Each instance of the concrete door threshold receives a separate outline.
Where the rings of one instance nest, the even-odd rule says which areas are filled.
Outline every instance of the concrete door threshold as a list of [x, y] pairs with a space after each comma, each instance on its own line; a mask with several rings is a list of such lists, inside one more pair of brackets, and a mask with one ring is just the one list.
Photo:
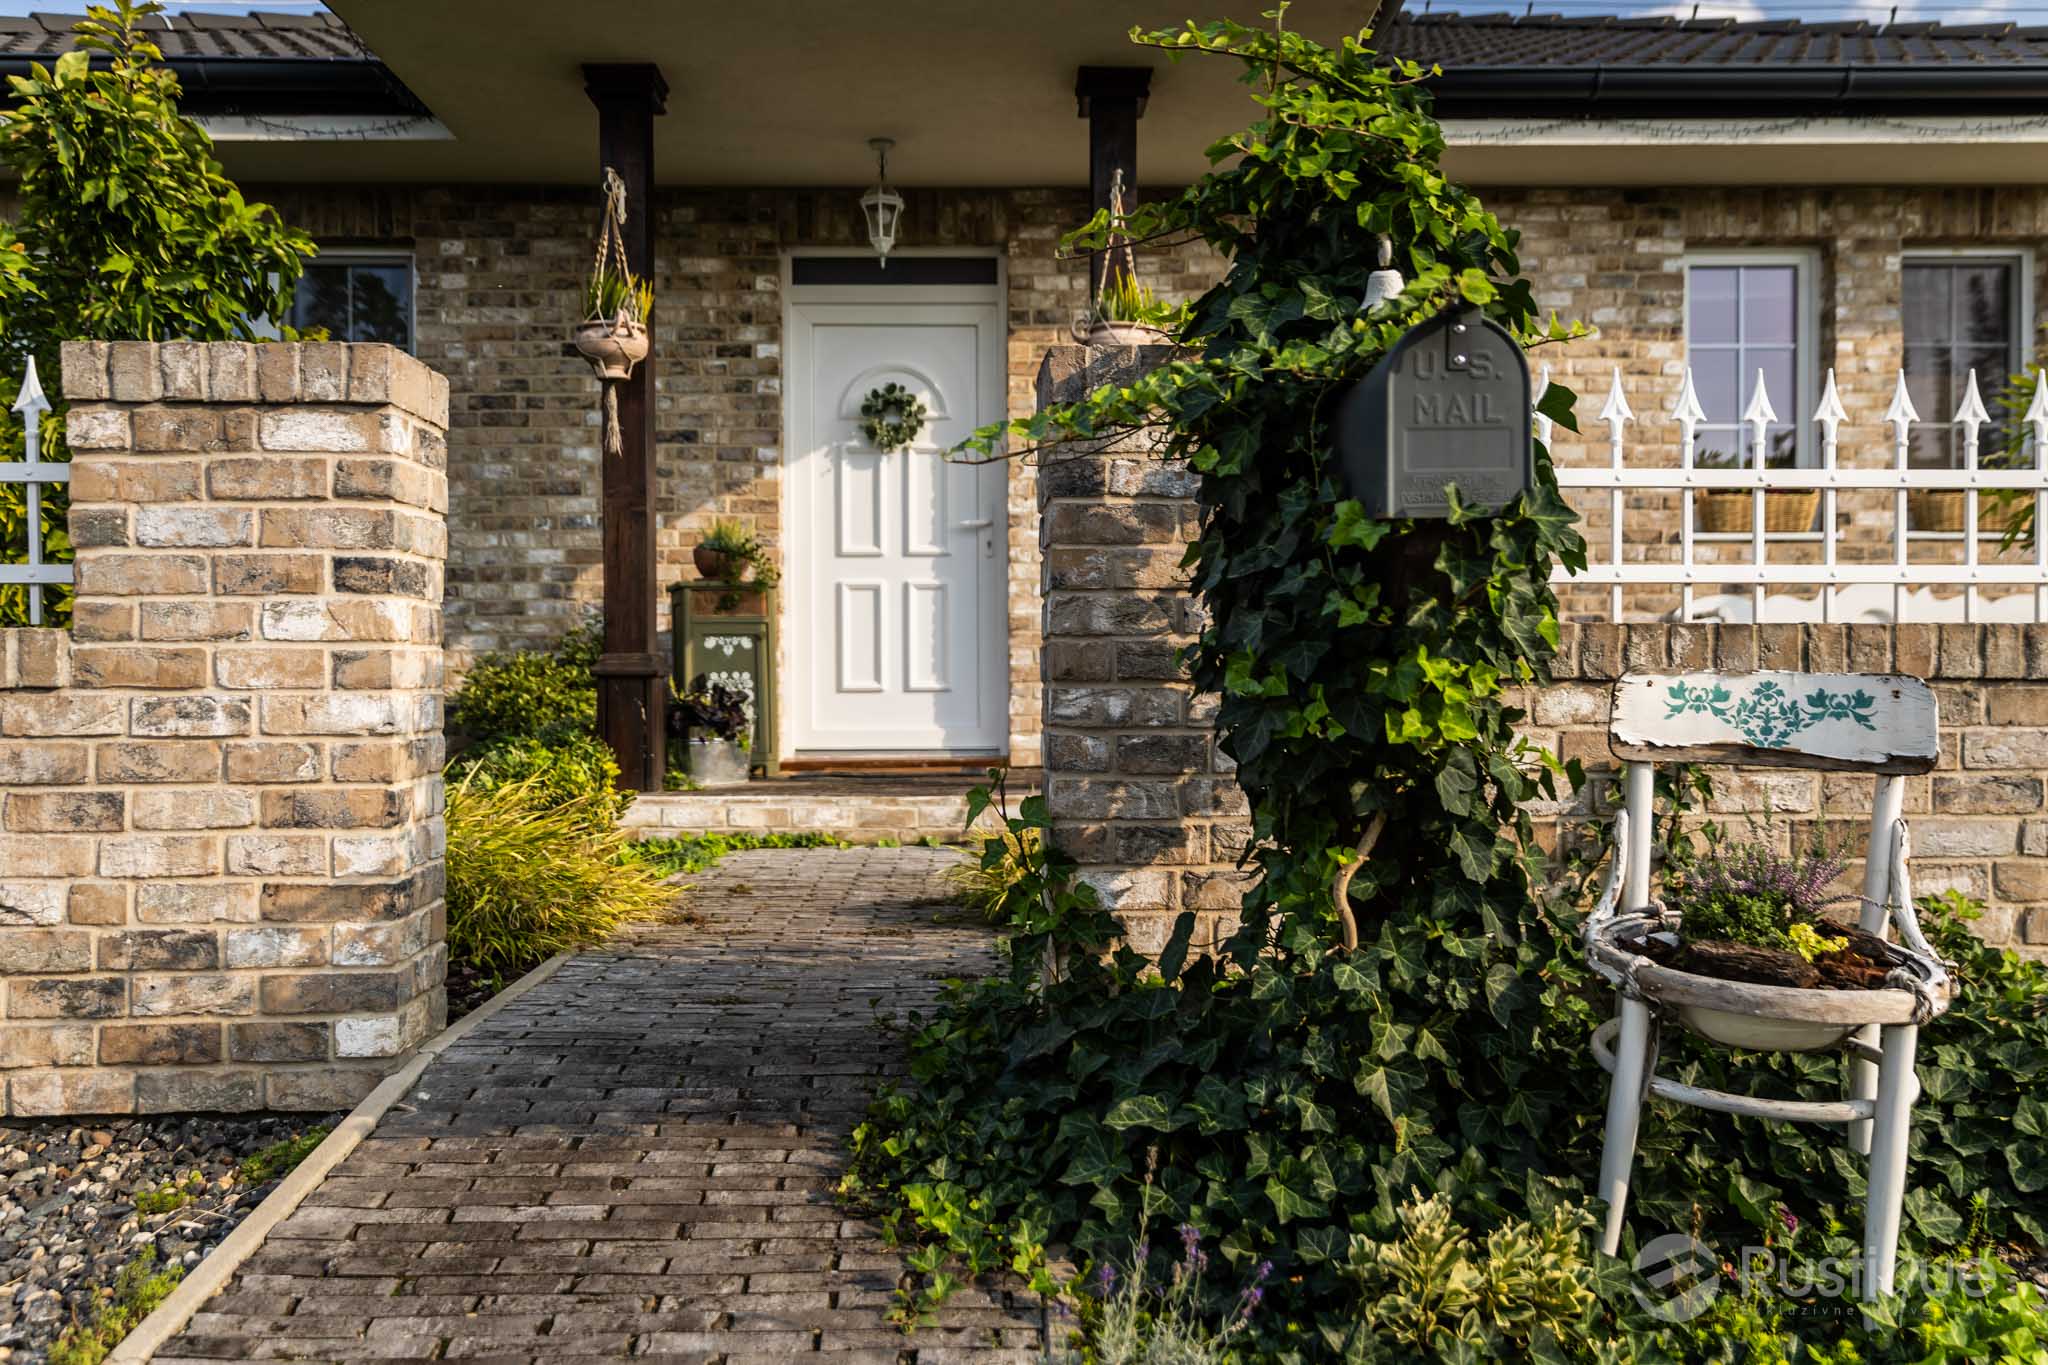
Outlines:
[[[641, 838], [684, 833], [829, 833], [855, 843], [872, 844], [886, 839], [907, 845], [933, 839], [947, 843], [966, 842], [967, 792], [984, 778], [956, 773], [846, 772], [809, 773], [695, 791], [639, 794], [622, 821]], [[1040, 787], [1038, 770], [1012, 771], [1008, 793], [1014, 814], [1015, 805]], [[985, 814], [978, 827], [989, 831], [1000, 827], [992, 814]]]

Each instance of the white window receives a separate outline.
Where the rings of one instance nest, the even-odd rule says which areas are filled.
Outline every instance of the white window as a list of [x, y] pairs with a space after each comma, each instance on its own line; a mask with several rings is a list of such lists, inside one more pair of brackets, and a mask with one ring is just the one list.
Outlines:
[[1786, 467], [1815, 462], [1809, 421], [1817, 395], [1813, 289], [1818, 264], [1811, 252], [1730, 251], [1689, 255], [1686, 260], [1685, 336], [1687, 357], [1705, 419], [1696, 429], [1694, 459], [1700, 467], [1747, 467], [1751, 462], [1754, 428], [1742, 420], [1761, 381], [1777, 418], [1765, 428], [1765, 466]]
[[2010, 417], [1996, 401], [2008, 377], [2021, 369], [2027, 360], [2024, 333], [2030, 272], [2024, 253], [1932, 249], [1907, 252], [1902, 267], [1904, 365], [1909, 395], [1922, 421], [1912, 429], [1909, 461], [1916, 468], [1957, 468], [1963, 463], [1962, 438], [1952, 419], [1962, 400], [1970, 371], [1975, 369], [1981, 397], [1995, 422], [1980, 438], [1980, 457], [2001, 448]]
[[308, 263], [297, 284], [290, 322], [297, 329], [325, 328], [330, 341], [386, 342], [412, 353], [415, 347], [414, 260], [410, 251], [347, 251], [323, 251]]

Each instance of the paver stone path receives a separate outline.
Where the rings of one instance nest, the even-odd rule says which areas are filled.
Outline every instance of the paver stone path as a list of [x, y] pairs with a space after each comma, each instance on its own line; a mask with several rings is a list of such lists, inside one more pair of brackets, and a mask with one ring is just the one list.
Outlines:
[[989, 932], [952, 908], [940, 872], [958, 854], [919, 848], [742, 852], [698, 877], [684, 905], [703, 921], [640, 927], [599, 951], [586, 952], [450, 1048], [156, 1360], [171, 1361], [637, 1358], [736, 1362], [828, 1353], [837, 1361], [990, 1362], [1041, 1358], [1038, 1303], [1022, 1293], [966, 1291], [948, 1304], [939, 1324], [906, 1337], [885, 1321], [902, 1263], [867, 1224], [847, 1220], [831, 1196], [844, 1160], [838, 1141], [855, 1124], [878, 1077], [900, 1066], [900, 1044], [877, 1031], [876, 1011], [898, 1016], [932, 998], [944, 976], [985, 972], [993, 962]]

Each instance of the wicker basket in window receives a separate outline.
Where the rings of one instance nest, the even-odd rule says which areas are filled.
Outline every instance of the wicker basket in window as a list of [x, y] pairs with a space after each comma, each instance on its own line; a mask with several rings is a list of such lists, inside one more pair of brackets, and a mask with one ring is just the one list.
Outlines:
[[[1747, 533], [1753, 530], [1753, 494], [1747, 491], [1715, 490], [1695, 494], [1694, 505], [1696, 530], [1703, 533]], [[1821, 499], [1820, 489], [1770, 492], [1765, 495], [1765, 531], [1772, 534], [1800, 533], [1813, 530]]]
[[[1960, 533], [1964, 530], [1966, 493], [1961, 490], [1911, 490], [1907, 495], [1909, 525], [1917, 532]], [[2005, 533], [2023, 513], [2023, 507], [2016, 501], [2004, 503], [1995, 502], [1991, 494], [1980, 492], [1978, 507], [1978, 528], [1980, 532]]]

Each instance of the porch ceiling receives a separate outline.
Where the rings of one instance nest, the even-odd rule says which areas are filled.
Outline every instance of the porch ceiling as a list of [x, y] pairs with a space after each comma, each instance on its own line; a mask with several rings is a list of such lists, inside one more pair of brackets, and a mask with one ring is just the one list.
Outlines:
[[[1191, 12], [1186, 4], [1154, 0], [755, 0], [733, 6], [637, 0], [605, 5], [532, 0], [331, 0], [331, 6], [451, 132], [450, 140], [361, 143], [254, 142], [222, 147], [236, 175], [266, 179], [584, 183], [596, 176], [595, 118], [579, 72], [585, 62], [653, 62], [671, 85], [667, 116], [657, 122], [657, 175], [664, 185], [855, 186], [874, 177], [868, 137], [894, 137], [891, 179], [904, 186], [1074, 186], [1087, 181], [1087, 124], [1076, 116], [1073, 80], [1081, 65], [1148, 65], [1155, 69], [1149, 106], [1139, 128], [1139, 175], [1146, 184], [1185, 183], [1207, 168], [1204, 149], [1251, 113], [1234, 63], [1195, 56], [1177, 64], [1126, 42], [1130, 26], [1171, 27]], [[1289, 21], [1322, 40], [1364, 26], [1378, 0], [1296, 0]], [[1194, 7], [1259, 23], [1271, 0], [1228, 0]]]

